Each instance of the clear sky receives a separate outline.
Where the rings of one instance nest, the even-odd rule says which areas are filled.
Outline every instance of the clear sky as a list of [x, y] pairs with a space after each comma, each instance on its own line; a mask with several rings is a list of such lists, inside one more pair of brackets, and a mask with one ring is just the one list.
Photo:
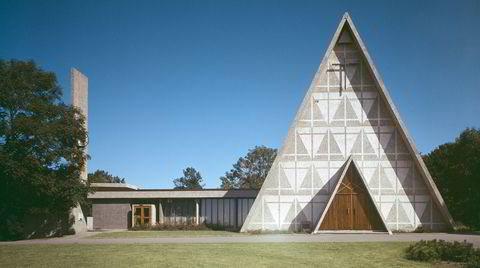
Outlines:
[[90, 155], [89, 170], [103, 169], [127, 179], [129, 183], [148, 188], [168, 188], [173, 186], [172, 179], [181, 176], [183, 167], [192, 166], [201, 172], [208, 188], [219, 187], [219, 178], [250, 148], [259, 145], [279, 148], [338, 24], [344, 12], [349, 12], [419, 150], [425, 154], [439, 145], [453, 140], [466, 127], [480, 127], [480, 1], [327, 1], [178, 1], [0, 1], [0, 59], [34, 59], [43, 69], [55, 72], [64, 91], [64, 102], [71, 103], [70, 67], [75, 67], [89, 77], [89, 105]]

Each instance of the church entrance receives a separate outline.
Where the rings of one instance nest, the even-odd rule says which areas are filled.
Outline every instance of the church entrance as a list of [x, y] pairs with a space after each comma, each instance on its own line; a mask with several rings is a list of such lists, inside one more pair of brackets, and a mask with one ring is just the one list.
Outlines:
[[134, 210], [134, 227], [145, 226], [145, 225], [149, 226], [153, 223], [151, 222], [152, 214], [152, 209], [151, 205], [135, 205], [133, 206]]
[[360, 176], [354, 165], [349, 165], [348, 169], [328, 210], [323, 221], [320, 226], [320, 230], [356, 230], [379, 231], [386, 231], [381, 218]]

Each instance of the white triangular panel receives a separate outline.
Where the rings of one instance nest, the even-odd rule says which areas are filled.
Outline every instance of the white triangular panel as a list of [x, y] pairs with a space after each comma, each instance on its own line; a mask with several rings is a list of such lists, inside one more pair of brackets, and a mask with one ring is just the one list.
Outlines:
[[329, 170], [327, 169], [321, 168], [323, 169], [317, 169], [315, 170], [317, 174], [322, 181], [323, 182], [325, 182], [329, 180], [330, 179], [329, 174]]
[[303, 183], [303, 182], [306, 178], [307, 173], [308, 175], [309, 169], [297, 169], [297, 191]]
[[354, 66], [347, 66], [345, 71], [346, 79], [346, 87], [351, 87], [352, 85], [349, 78], [353, 77], [357, 71], [358, 69], [358, 67]]
[[378, 138], [376, 134], [367, 133], [366, 136], [370, 145], [372, 146], [372, 148], [377, 156], [379, 155], [379, 142]]
[[336, 145], [337, 144], [341, 154], [344, 156], [345, 156], [345, 135], [343, 134], [334, 134], [333, 136], [335, 140]]
[[395, 203], [381, 203], [381, 211], [384, 218], [387, 218], [390, 213], [390, 211], [391, 211], [394, 204]]
[[374, 99], [364, 99], [363, 102], [363, 115], [364, 121], [367, 121], [368, 119], [368, 115], [372, 109], [375, 109], [373, 105], [374, 105], [375, 101]]
[[275, 223], [279, 223], [279, 204], [277, 203], [266, 203], [266, 205], [267, 205], [272, 217], [273, 217]]
[[289, 169], [284, 169], [285, 174], [287, 178], [291, 188], [293, 189], [295, 186], [295, 176], [296, 170], [292, 168], [287, 168]]
[[313, 137], [313, 152], [317, 153], [322, 143], [325, 136], [324, 134], [314, 134]]
[[304, 146], [310, 156], [312, 155], [312, 138], [311, 134], [301, 134], [299, 135]]
[[285, 219], [289, 211], [292, 206], [292, 203], [280, 203], [280, 215], [281, 223], [284, 223], [285, 221]]
[[[337, 113], [342, 112], [344, 108], [341, 104], [343, 103], [342, 100], [332, 100], [330, 101], [329, 114], [329, 118], [331, 123]], [[340, 112], [339, 109], [342, 109]]]
[[414, 224], [414, 220], [415, 216], [414, 210], [411, 204], [409, 203], [400, 203], [399, 206], [403, 206], [402, 207], [405, 213], [408, 218], [409, 222], [413, 225]]
[[320, 102], [320, 101], [316, 103], [317, 107], [321, 114], [321, 118], [319, 119], [325, 120], [327, 118], [328, 112], [328, 104], [327, 106], [324, 102]]
[[347, 138], [346, 145], [346, 152], [349, 156], [351, 154], [353, 146], [355, 145], [360, 135], [359, 134], [361, 133], [352, 133], [354, 134], [350, 134]]
[[427, 206], [427, 203], [415, 203], [415, 211], [416, 223], [422, 222], [420, 220], [422, 217], [424, 213]]

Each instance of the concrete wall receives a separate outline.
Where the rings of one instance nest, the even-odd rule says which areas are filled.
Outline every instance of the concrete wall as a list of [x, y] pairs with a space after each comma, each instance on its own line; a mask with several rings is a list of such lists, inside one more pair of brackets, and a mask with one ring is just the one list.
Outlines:
[[131, 207], [130, 202], [126, 202], [122, 200], [117, 201], [113, 200], [106, 203], [102, 203], [102, 201], [96, 202], [94, 201], [92, 205], [93, 229], [126, 229], [130, 227], [131, 223]]

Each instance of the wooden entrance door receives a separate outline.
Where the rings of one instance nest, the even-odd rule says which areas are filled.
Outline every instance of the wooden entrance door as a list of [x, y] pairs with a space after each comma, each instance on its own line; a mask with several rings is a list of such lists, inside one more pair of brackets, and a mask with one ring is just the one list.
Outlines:
[[385, 230], [385, 228], [372, 200], [371, 200], [367, 190], [357, 171], [352, 164], [348, 169], [341, 183], [320, 227], [320, 230]]
[[137, 205], [135, 206], [134, 207], [134, 226], [151, 225], [151, 215], [152, 211], [151, 210], [151, 206], [141, 205]]

